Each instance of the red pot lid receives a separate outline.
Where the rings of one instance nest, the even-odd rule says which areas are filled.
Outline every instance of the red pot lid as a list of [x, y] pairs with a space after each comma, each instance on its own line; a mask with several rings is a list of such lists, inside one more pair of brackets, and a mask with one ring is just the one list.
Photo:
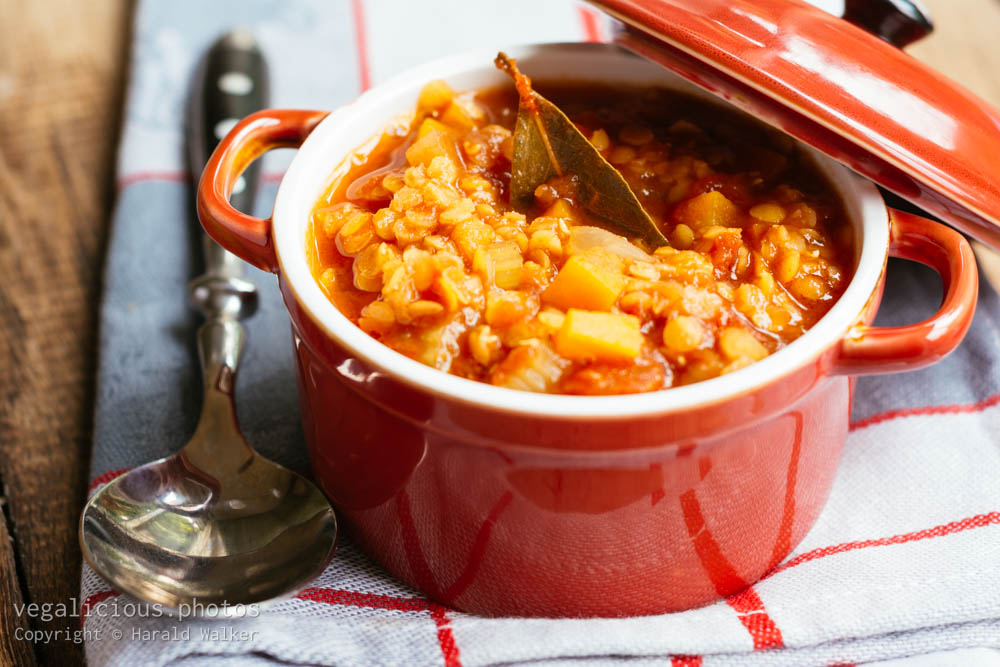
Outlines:
[[1000, 114], [986, 102], [899, 49], [860, 28], [799, 0], [590, 0], [623, 24], [614, 41], [668, 68], [744, 110], [807, 143], [904, 198], [933, 213], [993, 247], [1000, 250]]

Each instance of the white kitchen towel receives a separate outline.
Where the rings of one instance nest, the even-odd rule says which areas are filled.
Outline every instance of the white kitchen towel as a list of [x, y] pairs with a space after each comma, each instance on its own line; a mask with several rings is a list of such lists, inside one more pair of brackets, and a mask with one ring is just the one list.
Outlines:
[[[158, 618], [84, 568], [81, 595], [87, 657], [92, 665], [294, 664], [367, 665], [472, 665], [526, 663], [561, 665], [833, 665], [891, 660], [891, 664], [996, 664], [1000, 657], [1000, 298], [984, 282], [976, 319], [961, 349], [935, 367], [911, 374], [864, 378], [858, 383], [851, 431], [832, 494], [817, 524], [783, 564], [747, 591], [710, 606], [681, 613], [626, 619], [531, 619], [475, 617], [433, 603], [389, 576], [345, 540], [328, 570], [306, 591], [251, 618], [224, 620]], [[132, 467], [173, 452], [189, 438], [197, 418], [200, 382], [192, 343], [198, 319], [185, 304], [185, 283], [198, 272], [190, 174], [185, 173], [183, 111], [195, 62], [216, 37], [236, 25], [249, 26], [261, 42], [271, 69], [273, 106], [330, 109], [350, 100], [365, 88], [424, 60], [475, 48], [530, 42], [603, 39], [609, 26], [594, 10], [567, 0], [431, 0], [163, 1], [147, 0], [137, 8], [118, 174], [118, 188], [102, 305], [92, 490]], [[237, 390], [239, 414], [248, 438], [263, 453], [302, 471], [307, 469], [297, 405], [288, 323], [273, 276], [255, 272], [250, 276], [261, 289], [262, 309], [247, 322], [250, 343]], [[941, 295], [937, 277], [920, 266], [892, 261], [880, 324], [914, 322], [932, 312]], [[266, 215], [288, 154], [268, 154], [256, 213]]]

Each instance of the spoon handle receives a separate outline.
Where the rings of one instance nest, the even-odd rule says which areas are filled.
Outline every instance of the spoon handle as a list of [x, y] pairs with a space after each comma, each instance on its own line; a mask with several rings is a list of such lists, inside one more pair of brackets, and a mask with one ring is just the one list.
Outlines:
[[[265, 60], [252, 35], [246, 30], [236, 30], [221, 37], [210, 49], [201, 65], [193, 87], [189, 109], [189, 132], [188, 153], [192, 173], [200, 174], [209, 156], [221, 139], [238, 120], [266, 105], [269, 85]], [[256, 288], [253, 284], [241, 279], [246, 263], [217, 245], [206, 233], [201, 236], [206, 271], [189, 285], [190, 301], [206, 318], [243, 319], [253, 314], [257, 306]], [[232, 204], [240, 210], [249, 211], [252, 207], [257, 187], [259, 164], [251, 164], [242, 175], [231, 197]]]
[[[266, 105], [268, 94], [267, 65], [252, 35], [247, 30], [236, 30], [221, 37], [207, 53], [195, 81], [189, 108], [189, 157], [192, 173], [200, 174], [209, 156], [219, 142], [238, 120]], [[245, 343], [246, 331], [238, 321], [253, 314], [258, 303], [256, 285], [242, 278], [246, 263], [217, 245], [207, 234], [202, 234], [205, 272], [189, 284], [189, 298], [207, 320], [198, 330], [198, 348], [205, 384], [205, 413], [213, 412], [208, 405], [223, 397], [219, 407], [223, 409], [231, 396], [238, 363]], [[247, 212], [252, 208], [257, 188], [259, 164], [250, 164], [238, 181], [230, 200], [234, 207]]]
[[[194, 81], [189, 107], [189, 131], [188, 154], [191, 172], [200, 175], [209, 157], [218, 143], [240, 119], [266, 106], [269, 93], [269, 84], [266, 62], [251, 33], [243, 28], [225, 35], [216, 41], [203, 60]], [[206, 272], [223, 276], [241, 277], [245, 263], [223, 249], [206, 235], [202, 238]], [[259, 162], [250, 164], [238, 180], [230, 199], [233, 206], [241, 211], [250, 212], [254, 203], [259, 175]]]

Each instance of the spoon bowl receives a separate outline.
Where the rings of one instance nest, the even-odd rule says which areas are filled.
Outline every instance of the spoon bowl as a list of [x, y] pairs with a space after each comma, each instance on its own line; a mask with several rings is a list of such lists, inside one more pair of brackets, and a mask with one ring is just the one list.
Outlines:
[[173, 456], [149, 463], [113, 480], [92, 497], [84, 509], [81, 525], [81, 546], [87, 562], [119, 590], [170, 608], [200, 605], [252, 604], [291, 595], [322, 572], [333, 554], [337, 532], [336, 518], [325, 496], [307, 479], [246, 449], [247, 455], [227, 476], [224, 462], [200, 467], [188, 448]]
[[255, 453], [240, 430], [233, 399], [236, 371], [245, 341], [245, 328], [228, 314], [242, 312], [242, 308], [214, 298], [222, 314], [212, 317], [198, 330], [198, 345], [204, 380], [202, 413], [195, 434], [179, 453], [132, 470], [112, 481], [93, 495], [82, 512], [80, 527], [81, 550], [87, 562], [113, 586], [146, 601], [170, 608], [212, 604], [220, 606], [257, 603], [294, 594], [321, 573], [333, 556], [338, 528], [332, 506], [319, 489], [307, 479]]

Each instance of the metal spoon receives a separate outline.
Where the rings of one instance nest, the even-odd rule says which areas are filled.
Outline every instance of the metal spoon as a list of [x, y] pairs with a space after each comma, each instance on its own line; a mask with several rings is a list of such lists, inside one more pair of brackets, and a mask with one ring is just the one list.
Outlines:
[[[256, 287], [241, 278], [243, 263], [204, 236], [205, 273], [188, 286], [192, 302], [207, 318], [196, 336], [204, 383], [202, 415], [191, 441], [178, 454], [141, 466], [105, 485], [84, 507], [80, 527], [80, 542], [85, 560], [116, 589], [165, 607], [194, 609], [256, 603], [296, 593], [323, 571], [333, 554], [338, 529], [332, 507], [317, 487], [303, 477], [257, 454], [247, 443], [237, 423], [233, 394], [238, 364], [245, 341], [245, 330], [238, 320], [253, 314], [257, 305]], [[247, 33], [233, 33], [220, 40], [208, 55], [204, 71], [204, 107], [194, 125], [208, 129], [220, 127], [219, 121], [249, 113], [246, 84], [229, 92], [218, 82], [224, 73], [241, 82], [252, 81], [260, 96], [266, 86], [262, 57]], [[195, 151], [215, 144], [195, 141]], [[253, 193], [250, 181], [244, 192]]]

